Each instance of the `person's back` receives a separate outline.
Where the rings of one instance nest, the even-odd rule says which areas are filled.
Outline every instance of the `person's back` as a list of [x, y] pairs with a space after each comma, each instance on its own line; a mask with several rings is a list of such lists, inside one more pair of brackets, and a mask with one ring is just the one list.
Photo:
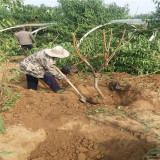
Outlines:
[[16, 33], [15, 32], [15, 37], [17, 40], [19, 44], [23, 50], [24, 51], [24, 55], [27, 55], [27, 49], [31, 50], [33, 47], [32, 43], [36, 43], [35, 39], [32, 34], [31, 32], [25, 31], [25, 27], [20, 27], [20, 31]]
[[16, 33], [15, 32], [15, 37], [16, 37], [20, 45], [32, 45], [32, 42], [35, 43], [35, 40], [30, 32], [26, 31], [22, 30], [24, 31], [20, 31]]

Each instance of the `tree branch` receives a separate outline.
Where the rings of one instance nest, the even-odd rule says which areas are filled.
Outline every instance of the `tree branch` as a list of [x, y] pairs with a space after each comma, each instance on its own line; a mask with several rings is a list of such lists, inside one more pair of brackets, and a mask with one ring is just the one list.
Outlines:
[[57, 23], [41, 23], [39, 24], [28, 24], [18, 25], [11, 27], [0, 30], [0, 32], [3, 32], [4, 31], [13, 29], [18, 28], [24, 26], [22, 27], [31, 26], [39, 26], [37, 27], [41, 26], [42, 28], [42, 26], [53, 25], [57, 25]]
[[121, 39], [117, 47], [110, 57], [108, 58], [107, 63], [109, 63], [111, 59], [112, 59], [119, 48], [123, 40], [126, 30], [125, 28]]
[[75, 35], [73, 33], [72, 38], [73, 36], [73, 41], [74, 47], [76, 51], [78, 56], [79, 56], [81, 60], [85, 62], [91, 69], [94, 74], [95, 74], [95, 70], [94, 69], [86, 59], [84, 59], [80, 53], [79, 49], [78, 49]]

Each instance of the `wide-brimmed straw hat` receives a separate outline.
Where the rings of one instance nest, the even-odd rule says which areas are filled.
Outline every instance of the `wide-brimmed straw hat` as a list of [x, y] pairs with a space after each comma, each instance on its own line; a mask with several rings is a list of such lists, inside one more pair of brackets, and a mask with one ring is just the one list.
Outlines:
[[65, 58], [69, 56], [70, 53], [62, 47], [61, 46], [57, 46], [51, 49], [45, 49], [45, 53], [51, 57]]

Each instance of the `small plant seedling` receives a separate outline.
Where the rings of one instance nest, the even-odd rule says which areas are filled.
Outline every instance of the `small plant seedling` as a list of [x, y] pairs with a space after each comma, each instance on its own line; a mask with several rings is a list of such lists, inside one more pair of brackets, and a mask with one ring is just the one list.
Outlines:
[[96, 99], [99, 99], [99, 96], [95, 96]]
[[127, 83], [123, 83], [123, 84], [120, 85], [124, 87], [127, 86]]
[[99, 153], [101, 156], [105, 154], [102, 152]]
[[159, 88], [155, 90], [158, 92], [160, 92], [160, 88]]
[[117, 109], [120, 110], [121, 108], [121, 106], [118, 106]]
[[102, 107], [99, 107], [94, 109], [96, 113], [105, 113], [106, 111], [107, 110], [100, 108]]
[[150, 156], [154, 156], [159, 153], [160, 153], [160, 151], [151, 151], [148, 155]]
[[98, 148], [103, 144], [99, 143], [97, 144]]
[[144, 83], [140, 85], [143, 87], [150, 87], [154, 85], [154, 83]]
[[95, 123], [97, 124], [101, 121], [98, 120], [96, 120]]
[[119, 129], [122, 131], [123, 131], [126, 129], [124, 128]]
[[5, 134], [6, 133], [6, 129], [5, 129], [2, 117], [0, 115], [0, 133]]
[[15, 70], [11, 72], [11, 75], [7, 76], [8, 83], [9, 82], [12, 80], [16, 81], [14, 82], [19, 82], [19, 79], [18, 78], [21, 72], [20, 70]]
[[158, 148], [154, 148], [156, 149], [153, 149], [146, 154], [143, 158], [142, 160], [150, 160], [150, 158], [153, 159], [158, 159], [157, 154], [159, 154], [160, 153], [160, 149]]
[[84, 78], [84, 76], [85, 76], [83, 72], [78, 72], [78, 76], [82, 78]]
[[13, 153], [16, 153], [14, 152], [9, 152], [3, 151], [5, 152], [0, 152], [0, 155], [5, 155]]
[[14, 105], [17, 100], [19, 100], [20, 96], [21, 98], [20, 94], [19, 94], [15, 92], [11, 89], [9, 87], [5, 86], [4, 90], [2, 90], [0, 94], [3, 96], [2, 100], [0, 102], [2, 102], [2, 108], [0, 108], [0, 110], [4, 110], [2, 111], [9, 109], [11, 109]]
[[159, 141], [160, 139], [160, 137], [157, 133], [156, 136]]

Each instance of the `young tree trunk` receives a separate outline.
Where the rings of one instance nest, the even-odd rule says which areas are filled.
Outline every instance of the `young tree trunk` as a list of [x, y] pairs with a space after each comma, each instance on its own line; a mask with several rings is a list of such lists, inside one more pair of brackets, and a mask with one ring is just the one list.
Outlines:
[[95, 73], [94, 80], [94, 86], [97, 91], [101, 97], [105, 99], [105, 97], [99, 88], [98, 84], [99, 80], [99, 73]]

